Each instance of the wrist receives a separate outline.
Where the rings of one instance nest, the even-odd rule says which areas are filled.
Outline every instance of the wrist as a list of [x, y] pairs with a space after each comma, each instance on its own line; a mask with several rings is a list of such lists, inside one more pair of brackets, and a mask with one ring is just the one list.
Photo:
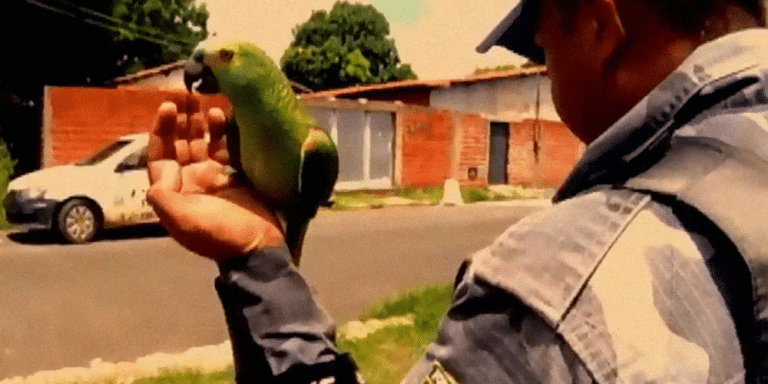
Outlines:
[[256, 236], [250, 244], [246, 245], [242, 252], [243, 254], [247, 254], [269, 248], [273, 248], [286, 247], [285, 237], [284, 237], [283, 233], [276, 224], [270, 222], [266, 222], [265, 227], [261, 230], [256, 231]]
[[287, 246], [284, 242], [283, 244], [274, 246], [268, 246], [264, 245], [246, 253], [239, 255], [221, 259], [216, 262], [223, 277], [233, 271], [247, 272], [259, 276], [263, 280], [268, 281], [275, 278], [292, 265], [290, 253]]

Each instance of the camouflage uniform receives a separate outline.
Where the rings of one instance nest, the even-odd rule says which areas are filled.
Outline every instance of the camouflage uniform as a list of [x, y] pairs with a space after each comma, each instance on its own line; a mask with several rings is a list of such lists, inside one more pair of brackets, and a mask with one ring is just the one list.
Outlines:
[[[471, 256], [459, 273], [453, 304], [442, 322], [438, 337], [403, 383], [625, 383], [648, 382], [679, 383], [737, 383], [758, 381], [766, 355], [766, 271], [768, 223], [764, 213], [768, 200], [768, 30], [756, 29], [731, 34], [700, 47], [668, 78], [590, 146], [555, 198], [556, 205], [518, 222], [489, 247]], [[222, 274], [217, 283], [232, 335], [240, 382], [312, 382], [335, 376], [335, 382], [355, 382], [352, 361], [334, 351], [331, 319], [316, 304], [285, 249], [269, 249], [221, 266]]]

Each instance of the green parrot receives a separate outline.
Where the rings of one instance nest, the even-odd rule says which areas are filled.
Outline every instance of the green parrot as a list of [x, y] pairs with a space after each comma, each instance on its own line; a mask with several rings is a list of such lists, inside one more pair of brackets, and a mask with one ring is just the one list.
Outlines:
[[231, 165], [239, 175], [243, 175], [266, 204], [275, 209], [284, 227], [287, 242], [295, 264], [299, 263], [303, 241], [310, 221], [316, 214], [319, 207], [328, 203], [337, 179], [339, 166], [338, 152], [332, 139], [301, 106], [286, 77], [273, 61], [257, 45], [247, 42], [233, 42], [213, 48], [201, 49], [195, 52], [185, 68], [184, 79], [187, 89], [205, 93], [224, 93], [233, 107], [233, 114], [228, 119], [226, 133]]

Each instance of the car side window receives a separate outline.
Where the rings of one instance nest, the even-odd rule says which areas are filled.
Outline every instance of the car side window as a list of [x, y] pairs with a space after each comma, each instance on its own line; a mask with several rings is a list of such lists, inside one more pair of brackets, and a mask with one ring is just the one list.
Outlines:
[[147, 169], [147, 147], [143, 147], [143, 148], [131, 154], [124, 159], [118, 166], [118, 171], [136, 170]]

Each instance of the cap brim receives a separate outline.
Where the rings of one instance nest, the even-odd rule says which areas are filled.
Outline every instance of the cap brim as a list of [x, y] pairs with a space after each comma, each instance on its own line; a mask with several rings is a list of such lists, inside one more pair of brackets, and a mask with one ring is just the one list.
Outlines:
[[534, 37], [537, 20], [537, 16], [538, 0], [521, 0], [510, 12], [491, 32], [481, 44], [475, 49], [480, 53], [485, 53], [493, 46], [499, 46], [504, 47], [517, 54], [527, 58], [534, 62], [544, 64], [544, 53], [540, 46], [536, 46]]

